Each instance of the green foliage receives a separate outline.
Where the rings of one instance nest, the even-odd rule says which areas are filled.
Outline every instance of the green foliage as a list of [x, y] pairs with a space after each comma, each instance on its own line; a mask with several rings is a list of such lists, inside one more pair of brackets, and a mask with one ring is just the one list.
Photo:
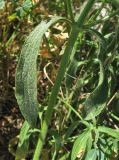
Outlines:
[[29, 145], [29, 138], [30, 134], [28, 133], [30, 128], [29, 124], [25, 121], [21, 129], [19, 137], [19, 142], [16, 153], [16, 158], [15, 156], [16, 160], [19, 160], [25, 158], [28, 153]]
[[107, 78], [104, 72], [105, 72], [103, 66], [102, 62], [100, 61], [99, 60], [100, 68], [100, 75], [98, 85], [96, 88], [90, 95], [86, 100], [84, 103], [85, 108], [84, 108], [86, 112], [86, 120], [94, 119], [94, 118], [100, 114], [106, 105], [106, 103], [108, 95], [108, 87]]
[[82, 134], [78, 136], [78, 137], [74, 143], [72, 150], [71, 159], [71, 160], [75, 160], [77, 156], [78, 157], [81, 159], [82, 159], [84, 154], [85, 154], [86, 148], [88, 145], [88, 141], [91, 137], [91, 130], [89, 129], [85, 131], [84, 130]]
[[119, 134], [118, 130], [115, 130], [107, 127], [99, 126], [98, 129], [99, 132], [102, 132], [107, 134], [117, 139], [119, 139]]
[[31, 32], [31, 33], [27, 39], [21, 53], [19, 63], [17, 67], [16, 78], [16, 97], [18, 101], [19, 106], [23, 115], [32, 127], [36, 127], [35, 126], [37, 120], [38, 112], [37, 91], [37, 85], [36, 74], [37, 66], [36, 62], [39, 51], [39, 48], [42, 42], [42, 39], [44, 34], [52, 24], [57, 22], [58, 21], [63, 19], [64, 18], [56, 17], [47, 23], [45, 22], [41, 22], [41, 24], [37, 26], [33, 32]]
[[93, 160], [91, 159], [96, 160], [97, 158], [97, 150], [95, 149], [93, 149], [89, 151], [86, 157], [86, 160]]
[[16, 8], [16, 11], [18, 16], [23, 18], [26, 14], [30, 13], [30, 9], [34, 8], [33, 7], [33, 4], [31, 0], [26, 0], [22, 3], [24, 4], [20, 7]]
[[[119, 32], [118, 21], [118, 11], [115, 6], [118, 5], [118, 1], [106, 3], [110, 1], [105, 1], [99, 3], [93, 0], [88, 0], [80, 10], [80, 13], [75, 13], [76, 15], [74, 18], [74, 10], [71, 1], [66, 0], [64, 5], [67, 19], [66, 18], [54, 16], [44, 21], [41, 21], [29, 35], [23, 45], [16, 71], [16, 96], [18, 104], [25, 121], [20, 133], [19, 142], [16, 153], [16, 159], [20, 158], [21, 154], [23, 158], [27, 157], [31, 150], [30, 143], [30, 139], [31, 135], [35, 137], [34, 139], [39, 141], [34, 146], [33, 144], [34, 150], [33, 160], [43, 159], [43, 150], [45, 150], [47, 154], [49, 153], [48, 157], [53, 160], [59, 159], [64, 160], [69, 159], [73, 160], [78, 159], [95, 160], [100, 159], [102, 160], [117, 159], [119, 150], [119, 138], [118, 129], [112, 129], [114, 128], [118, 128], [118, 124], [112, 119], [118, 120], [118, 113], [117, 115], [110, 113], [109, 115], [109, 110], [113, 111], [114, 109], [113, 104], [111, 103], [115, 97], [115, 94], [118, 90], [118, 81], [119, 73], [117, 69], [119, 64], [118, 63], [119, 56], [118, 55], [118, 36]], [[60, 32], [68, 32], [69, 36], [68, 41], [60, 50], [62, 54], [58, 55], [54, 58], [42, 60], [41, 49], [44, 43], [50, 54], [52, 54], [51, 48], [55, 46], [55, 41], [53, 45], [52, 37], [56, 28], [56, 23], [62, 25], [64, 30]], [[44, 73], [47, 79], [53, 84], [53, 88], [49, 87], [47, 91], [48, 97], [44, 95], [44, 102], [40, 102], [40, 108], [37, 100], [38, 93], [37, 72], [39, 60], [41, 64], [40, 69], [44, 69]], [[46, 67], [50, 62], [55, 69], [54, 60], [56, 57], [59, 68], [55, 79], [55, 83], [50, 80], [51, 76], [49, 79], [50, 73], [46, 73]], [[31, 1], [24, 1], [23, 5], [17, 11], [22, 18], [25, 14], [31, 12], [33, 5]], [[97, 9], [95, 5], [99, 5], [101, 4], [101, 8]], [[118, 97], [115, 101], [115, 104], [118, 104]], [[51, 37], [46, 36], [47, 31]], [[103, 16], [104, 12], [107, 16], [106, 18]], [[40, 59], [37, 57], [40, 52]], [[109, 109], [108, 108], [110, 105], [113, 109]], [[47, 141], [47, 146], [43, 145]], [[59, 59], [61, 59], [60, 65], [59, 63]], [[39, 137], [37, 132], [40, 132]], [[44, 67], [44, 62], [46, 66]], [[49, 133], [47, 137], [45, 136]]]

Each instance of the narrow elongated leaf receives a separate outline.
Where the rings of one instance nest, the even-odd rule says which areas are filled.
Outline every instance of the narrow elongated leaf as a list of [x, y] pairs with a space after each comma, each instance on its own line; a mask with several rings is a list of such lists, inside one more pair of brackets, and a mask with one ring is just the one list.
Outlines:
[[91, 131], [89, 130], [84, 131], [81, 135], [80, 134], [74, 143], [71, 155], [71, 160], [75, 160], [77, 157], [81, 157], [79, 158], [81, 159], [85, 152], [88, 140], [89, 139], [91, 135]]
[[90, 95], [86, 100], [84, 104], [85, 108], [84, 107], [86, 114], [86, 120], [89, 120], [95, 117], [101, 113], [101, 112], [104, 108], [105, 107], [108, 94], [108, 84], [107, 79], [105, 75], [103, 65], [101, 61], [99, 59], [98, 61], [100, 65], [100, 73], [98, 86], [96, 88]]
[[35, 126], [38, 114], [38, 109], [37, 111], [38, 106], [37, 95], [37, 78], [36, 80], [37, 65], [36, 60], [37, 62], [37, 56], [39, 52], [39, 48], [42, 42], [42, 39], [44, 34], [50, 26], [60, 20], [66, 20], [61, 17], [54, 17], [47, 23], [43, 21], [31, 32], [26, 41], [22, 49], [19, 61], [17, 68], [16, 75], [16, 97], [22, 114], [28, 123], [33, 127]]
[[105, 133], [119, 140], [119, 130], [108, 128], [110, 127], [99, 126], [98, 129], [99, 132]]

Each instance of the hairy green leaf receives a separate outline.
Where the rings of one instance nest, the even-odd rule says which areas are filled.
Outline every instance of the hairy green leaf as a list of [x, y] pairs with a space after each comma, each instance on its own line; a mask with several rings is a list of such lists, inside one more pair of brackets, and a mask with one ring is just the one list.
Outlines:
[[95, 117], [101, 113], [101, 112], [104, 108], [105, 107], [108, 94], [108, 84], [107, 79], [105, 75], [103, 65], [101, 61], [99, 59], [98, 61], [100, 65], [100, 74], [98, 86], [96, 88], [90, 95], [86, 100], [84, 103], [84, 107], [85, 107], [84, 109], [86, 113], [86, 120], [89, 120]]
[[39, 52], [39, 48], [42, 42], [42, 39], [44, 34], [50, 26], [60, 20], [66, 20], [61, 17], [54, 17], [47, 23], [43, 21], [31, 32], [26, 41], [22, 49], [19, 61], [17, 68], [16, 75], [16, 97], [22, 114], [28, 123], [33, 127], [35, 126], [38, 114], [38, 110], [37, 91], [37, 81], [36, 77], [37, 67], [37, 62], [36, 64], [38, 54]]

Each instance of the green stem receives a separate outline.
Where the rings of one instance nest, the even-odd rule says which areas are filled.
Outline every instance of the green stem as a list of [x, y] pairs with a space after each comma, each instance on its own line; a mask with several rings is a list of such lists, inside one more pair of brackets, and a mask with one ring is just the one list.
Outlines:
[[[52, 91], [49, 101], [48, 106], [44, 119], [43, 124], [41, 129], [41, 133], [40, 133], [38, 141], [34, 155], [33, 160], [39, 160], [41, 153], [43, 145], [45, 141], [46, 136], [48, 129], [48, 127], [51, 121], [53, 110], [57, 100], [57, 96], [59, 91], [62, 80], [65, 74], [66, 68], [68, 64], [70, 56], [72, 52], [74, 44], [77, 39], [79, 31], [78, 27], [74, 24], [72, 27], [72, 29], [67, 46], [66, 47], [64, 54], [62, 58], [60, 66], [56, 79], [55, 84]], [[79, 18], [78, 19], [78, 26], [83, 26], [84, 21], [92, 6], [95, 0], [88, 0], [87, 4], [86, 4], [84, 9], [81, 13]], [[88, 5], [90, 6], [87, 6]]]
[[97, 25], [101, 23], [103, 23], [108, 20], [109, 20], [115, 16], [119, 14], [119, 9], [116, 10], [116, 11], [112, 13], [108, 16], [107, 16], [102, 19], [100, 19], [94, 22], [84, 25], [84, 29], [85, 28], [91, 27]]
[[65, 100], [60, 98], [58, 99], [61, 101], [69, 108], [78, 116], [76, 117], [80, 117], [78, 118], [83, 121], [83, 119], [79, 113]]
[[118, 117], [112, 113], [110, 111], [109, 113], [111, 116], [113, 118], [118, 121], [119, 121], [119, 117]]
[[83, 26], [81, 25], [84, 24], [84, 22], [86, 18], [87, 17], [89, 12], [93, 5], [95, 1], [96, 0], [88, 0], [88, 1], [83, 8], [81, 12], [77, 21], [79, 27]]
[[66, 18], [68, 18], [68, 11], [67, 6], [67, 2], [66, 1], [68, 0], [64, 0], [64, 4], [65, 14]]
[[72, 8], [72, 4], [71, 0], [66, 0], [67, 8], [68, 13], [72, 22], [75, 22], [73, 13]]
[[56, 82], [53, 88], [49, 101], [47, 110], [45, 116], [41, 131], [41, 135], [40, 133], [38, 141], [36, 148], [33, 160], [39, 160], [40, 155], [42, 150], [43, 144], [44, 143], [48, 128], [49, 124], [50, 124], [53, 111], [57, 98], [58, 93], [60, 88], [61, 82], [64, 76], [68, 62], [69, 62], [69, 58], [73, 48], [73, 46], [78, 36], [79, 29], [77, 32], [77, 27], [74, 26], [71, 33], [68, 44], [67, 45], [65, 52], [62, 58], [60, 66], [57, 77], [56, 78]]

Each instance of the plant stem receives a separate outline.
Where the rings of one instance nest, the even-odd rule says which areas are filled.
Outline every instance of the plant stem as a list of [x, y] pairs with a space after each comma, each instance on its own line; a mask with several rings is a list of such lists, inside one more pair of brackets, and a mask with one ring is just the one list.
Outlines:
[[75, 22], [73, 13], [72, 8], [72, 4], [71, 0], [66, 0], [67, 8], [68, 13], [72, 22]]
[[87, 1], [81, 12], [77, 21], [79, 27], [81, 27], [84, 23], [87, 16], [95, 1], [96, 0], [88, 0], [88, 3]]
[[[63, 57], [62, 57], [60, 66], [56, 79], [55, 84], [52, 91], [49, 101], [48, 106], [44, 119], [43, 124], [41, 129], [41, 133], [40, 133], [38, 141], [34, 155], [33, 160], [39, 160], [41, 153], [43, 145], [45, 141], [46, 136], [48, 129], [49, 124], [50, 124], [54, 107], [57, 100], [57, 96], [59, 91], [62, 80], [65, 74], [66, 68], [68, 64], [71, 53], [73, 49], [73, 47], [76, 41], [78, 36], [79, 30], [76, 24], [73, 24], [72, 26], [72, 30], [70, 35], [69, 40], [64, 53]], [[85, 5], [84, 9], [81, 13], [78, 19], [78, 23], [77, 21], [79, 27], [83, 26], [84, 21], [88, 14], [91, 8], [94, 3], [95, 0], [88, 0], [87, 4]]]
[[94, 22], [92, 22], [88, 24], [84, 25], [84, 28], [91, 27], [97, 25], [101, 23], [103, 23], [108, 20], [119, 14], [119, 9], [116, 10], [116, 11], [110, 14], [110, 15], [98, 20]]
[[64, 99], [59, 98], [60, 101], [62, 102], [75, 113], [79, 119], [83, 121], [83, 118], [81, 116], [70, 104]]
[[41, 131], [41, 135], [40, 133], [39, 138], [35, 152], [33, 160], [39, 160], [39, 156], [40, 156], [44, 141], [47, 133], [48, 127], [50, 123], [53, 111], [57, 98], [58, 93], [60, 88], [61, 82], [64, 76], [68, 62], [69, 62], [70, 53], [72, 52], [73, 46], [78, 36], [79, 29], [77, 32], [77, 27], [74, 26], [71, 33], [68, 44], [67, 45], [65, 52], [62, 58], [60, 66], [57, 77], [56, 76], [56, 81], [51, 94], [49, 101], [47, 110], [45, 116]]

